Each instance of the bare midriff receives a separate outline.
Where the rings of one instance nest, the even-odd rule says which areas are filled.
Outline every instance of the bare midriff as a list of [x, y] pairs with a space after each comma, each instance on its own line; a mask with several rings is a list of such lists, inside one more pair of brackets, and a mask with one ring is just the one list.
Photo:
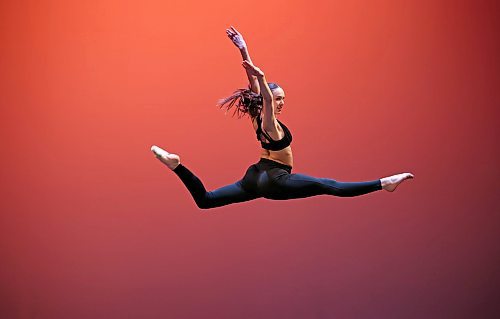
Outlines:
[[289, 146], [279, 151], [272, 151], [264, 149], [261, 149], [261, 153], [260, 157], [275, 161], [289, 166], [293, 168], [293, 159], [291, 146]]

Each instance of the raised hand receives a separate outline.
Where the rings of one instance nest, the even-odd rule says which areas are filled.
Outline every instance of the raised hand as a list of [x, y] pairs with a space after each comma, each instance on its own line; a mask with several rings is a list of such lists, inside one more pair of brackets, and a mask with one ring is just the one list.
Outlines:
[[232, 26], [228, 29], [226, 29], [227, 36], [231, 39], [231, 40], [240, 50], [245, 48], [247, 47], [242, 35]]
[[242, 63], [243, 66], [246, 70], [248, 74], [255, 76], [262, 77], [264, 76], [264, 72], [247, 60], [244, 60]]

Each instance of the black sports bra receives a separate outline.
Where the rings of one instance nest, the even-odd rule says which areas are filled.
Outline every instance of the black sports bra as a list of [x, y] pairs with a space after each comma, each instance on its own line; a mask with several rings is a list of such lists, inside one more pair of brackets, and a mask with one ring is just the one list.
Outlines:
[[[283, 149], [290, 145], [292, 141], [292, 135], [288, 128], [281, 122], [277, 120], [281, 126], [285, 134], [283, 138], [277, 141], [273, 140], [266, 131], [262, 129], [261, 124], [262, 120], [259, 115], [257, 118], [258, 128], [256, 131], [257, 138], [261, 143], [262, 148], [267, 150], [278, 151]], [[270, 143], [262, 142], [260, 134], [264, 135], [264, 136]]]

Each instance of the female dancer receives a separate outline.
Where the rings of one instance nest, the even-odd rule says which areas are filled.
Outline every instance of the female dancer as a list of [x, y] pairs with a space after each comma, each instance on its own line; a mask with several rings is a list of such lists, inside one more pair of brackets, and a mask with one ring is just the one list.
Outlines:
[[238, 112], [238, 116], [247, 115], [251, 118], [257, 137], [261, 144], [262, 148], [259, 161], [248, 168], [242, 179], [232, 184], [207, 192], [201, 181], [187, 168], [180, 163], [180, 157], [155, 146], [151, 148], [156, 157], [176, 174], [188, 189], [197, 205], [201, 209], [207, 209], [250, 200], [263, 197], [268, 199], [279, 200], [302, 198], [318, 195], [330, 195], [346, 197], [357, 196], [383, 189], [390, 192], [394, 191], [402, 181], [415, 177], [409, 173], [399, 174], [377, 180], [364, 182], [341, 182], [328, 178], [317, 178], [301, 174], [291, 173], [293, 164], [291, 144], [292, 136], [288, 128], [277, 118], [284, 106], [285, 96], [283, 89], [276, 84], [267, 82], [264, 72], [253, 64], [250, 58], [246, 44], [242, 36], [235, 28], [226, 29], [227, 35], [239, 49], [243, 59], [242, 64], [246, 71], [250, 84], [250, 89], [239, 89], [231, 96], [219, 101], [219, 106], [228, 110], [235, 106], [234, 114]]

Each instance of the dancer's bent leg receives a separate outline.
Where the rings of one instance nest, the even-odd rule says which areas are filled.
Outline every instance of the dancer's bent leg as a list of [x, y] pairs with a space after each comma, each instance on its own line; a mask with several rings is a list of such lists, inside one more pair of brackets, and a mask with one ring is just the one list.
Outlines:
[[183, 165], [179, 164], [173, 171], [181, 180], [190, 192], [198, 207], [202, 209], [214, 208], [230, 204], [252, 200], [261, 197], [257, 195], [244, 190], [241, 185], [241, 181], [228, 185], [212, 191], [207, 192], [200, 179], [197, 177]]
[[287, 199], [302, 198], [319, 195], [330, 195], [342, 197], [352, 197], [370, 193], [382, 189], [381, 182], [380, 180], [376, 180], [363, 182], [341, 182], [328, 178], [318, 178], [302, 174], [298, 174], [294, 173], [283, 176], [271, 184], [277, 190], [271, 190], [272, 196], [276, 199]]

